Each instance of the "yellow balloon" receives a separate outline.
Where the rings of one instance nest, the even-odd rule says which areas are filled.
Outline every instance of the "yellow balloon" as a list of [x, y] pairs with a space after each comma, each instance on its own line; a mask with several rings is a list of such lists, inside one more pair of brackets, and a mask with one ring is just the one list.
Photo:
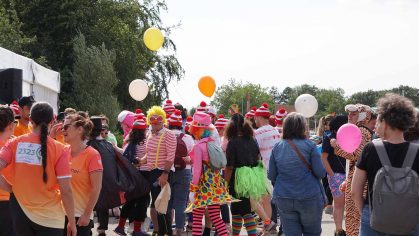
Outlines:
[[214, 93], [216, 89], [216, 84], [214, 79], [210, 76], [204, 76], [199, 80], [198, 85], [200, 92], [204, 95], [208, 97], [211, 97]]
[[162, 46], [164, 41], [164, 37], [162, 33], [159, 29], [152, 27], [148, 29], [147, 29], [144, 34], [143, 39], [146, 46], [148, 48], [153, 51], [155, 51], [159, 50]]

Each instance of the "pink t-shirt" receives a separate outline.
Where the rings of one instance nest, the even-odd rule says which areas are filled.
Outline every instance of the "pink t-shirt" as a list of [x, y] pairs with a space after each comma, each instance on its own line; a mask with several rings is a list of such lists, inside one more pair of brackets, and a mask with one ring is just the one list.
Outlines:
[[198, 141], [194, 146], [192, 150], [189, 155], [190, 155], [192, 162], [192, 180], [191, 182], [196, 185], [199, 184], [200, 179], [202, 172], [202, 162], [208, 162], [209, 160], [208, 152], [207, 147], [207, 142], [211, 141], [215, 141], [212, 138], [208, 137], [209, 138], [204, 138]]

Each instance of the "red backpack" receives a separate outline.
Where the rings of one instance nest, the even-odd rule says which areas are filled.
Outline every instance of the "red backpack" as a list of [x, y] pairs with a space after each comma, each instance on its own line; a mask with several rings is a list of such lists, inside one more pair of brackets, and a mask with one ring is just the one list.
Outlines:
[[184, 134], [182, 133], [176, 137], [177, 141], [177, 145], [176, 149], [174, 162], [174, 166], [176, 170], [181, 170], [185, 169], [186, 165], [186, 163], [183, 158], [184, 157], [188, 156], [188, 152], [187, 147], [185, 143], [182, 139], [184, 136]]

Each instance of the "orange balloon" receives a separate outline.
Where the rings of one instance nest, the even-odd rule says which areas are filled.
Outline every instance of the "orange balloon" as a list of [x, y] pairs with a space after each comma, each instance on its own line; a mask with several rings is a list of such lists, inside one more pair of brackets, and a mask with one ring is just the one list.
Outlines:
[[204, 95], [208, 97], [211, 97], [214, 93], [216, 89], [216, 84], [214, 79], [210, 76], [205, 76], [199, 79], [198, 85], [200, 92]]

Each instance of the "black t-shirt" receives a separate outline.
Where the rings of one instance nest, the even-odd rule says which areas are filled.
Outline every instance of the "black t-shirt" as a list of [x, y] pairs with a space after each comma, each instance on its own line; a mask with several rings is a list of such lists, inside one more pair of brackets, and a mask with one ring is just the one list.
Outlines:
[[[378, 155], [373, 143], [368, 143], [364, 148], [360, 157], [356, 165], [358, 168], [367, 172], [367, 176], [369, 191], [372, 198], [372, 192], [374, 180], [377, 173], [382, 166]], [[391, 165], [394, 167], [400, 168], [404, 162], [407, 151], [409, 146], [409, 142], [406, 142], [398, 144], [393, 144], [385, 141], [384, 145], [390, 160]], [[413, 164], [412, 169], [418, 173], [419, 173], [419, 154], [418, 151], [415, 160]], [[367, 197], [365, 201], [366, 205], [369, 202]]]
[[324, 134], [322, 145], [322, 152], [328, 153], [328, 155], [327, 159], [334, 173], [340, 173], [345, 174], [346, 160], [347, 159], [337, 156], [334, 152], [334, 148], [331, 146], [330, 141], [333, 138], [335, 138], [333, 134]]
[[242, 136], [238, 136], [231, 139], [228, 143], [226, 151], [227, 163], [227, 167], [233, 167], [233, 171], [232, 176], [230, 180], [230, 186], [233, 186], [235, 174], [235, 169], [244, 166], [253, 167], [257, 165], [259, 158], [259, 150], [257, 142], [252, 138], [247, 138]]

